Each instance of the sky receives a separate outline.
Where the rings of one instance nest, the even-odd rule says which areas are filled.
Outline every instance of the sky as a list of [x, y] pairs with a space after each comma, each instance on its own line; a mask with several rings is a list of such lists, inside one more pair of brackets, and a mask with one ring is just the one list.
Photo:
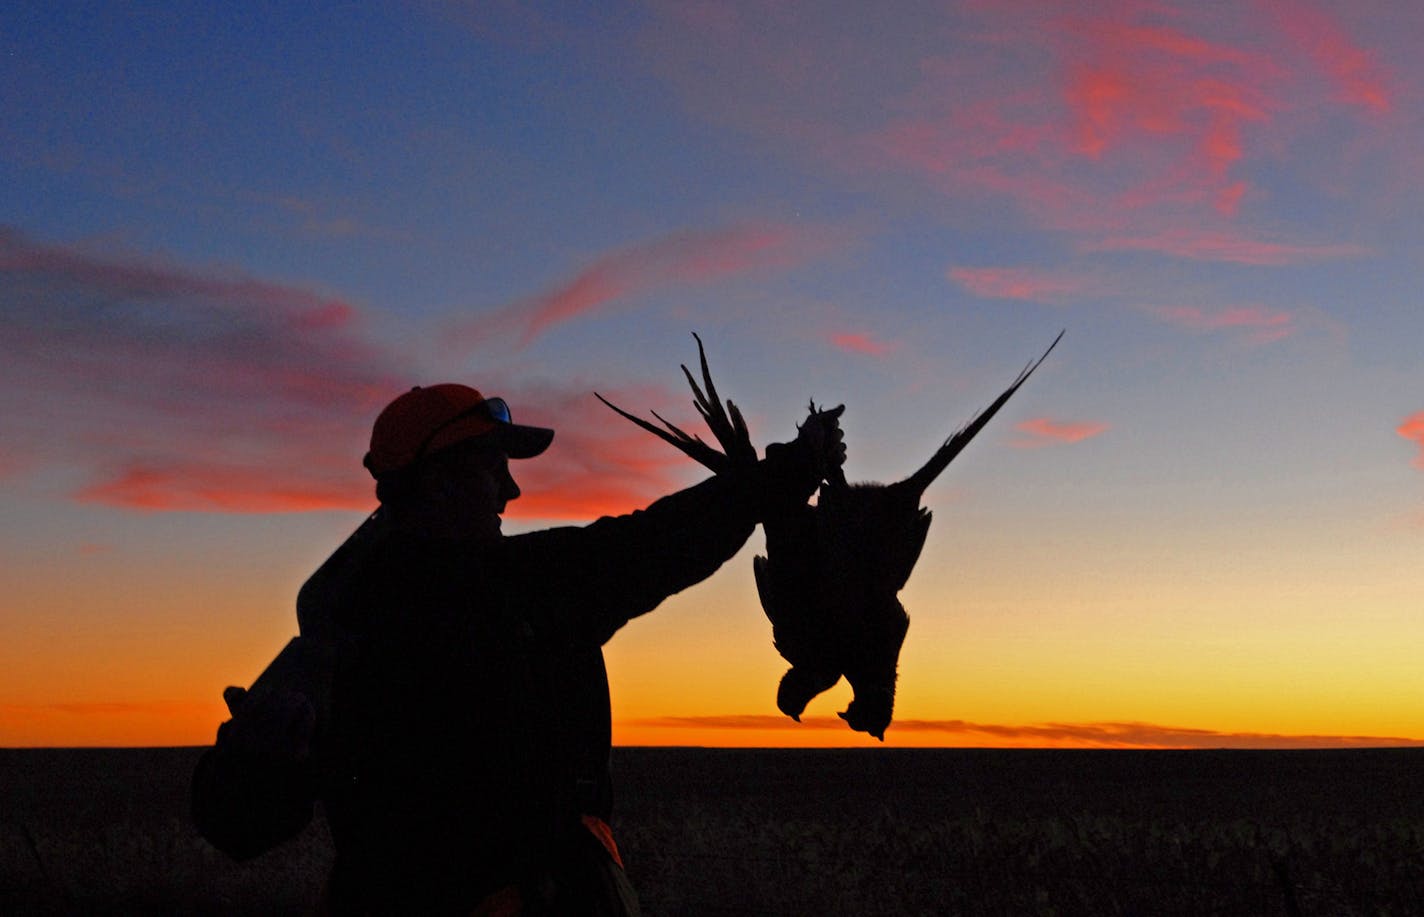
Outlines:
[[[1424, 8], [1405, 0], [1186, 2], [824, 2], [124, 4], [11, 0], [0, 17], [0, 746], [194, 745], [213, 741], [225, 684], [248, 684], [295, 631], [296, 589], [376, 505], [361, 459], [379, 408], [410, 385], [459, 380], [508, 399], [518, 420], [558, 429], [550, 452], [513, 467], [525, 494], [508, 509], [509, 533], [625, 513], [704, 476], [691, 461], [606, 410], [591, 393], [697, 427], [679, 364], [695, 360], [699, 333], [720, 389], [743, 408], [757, 445], [791, 439], [808, 403], [842, 404], [851, 480], [903, 478], [1065, 329], [1056, 351], [923, 498], [935, 521], [902, 600], [911, 616], [887, 746], [1285, 747], [1424, 743], [1424, 380], [1419, 265], [1424, 262]], [[871, 746], [834, 716], [851, 697], [844, 682], [792, 723], [773, 704], [782, 671], [750, 571], [762, 533], [713, 576], [625, 627], [606, 647], [618, 744]]]

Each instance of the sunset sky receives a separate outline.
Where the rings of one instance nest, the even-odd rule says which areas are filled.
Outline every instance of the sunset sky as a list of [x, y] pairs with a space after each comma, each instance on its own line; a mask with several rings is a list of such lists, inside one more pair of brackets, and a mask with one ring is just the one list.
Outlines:
[[[222, 686], [249, 683], [294, 631], [296, 589], [375, 505], [361, 457], [379, 407], [410, 385], [459, 380], [507, 398], [517, 419], [559, 430], [550, 452], [513, 468], [526, 494], [509, 508], [507, 532], [625, 513], [702, 476], [698, 466], [598, 405], [595, 388], [627, 409], [697, 426], [679, 369], [702, 335], [722, 393], [742, 405], [758, 445], [791, 438], [808, 402], [842, 403], [851, 480], [891, 480], [908, 474], [1066, 328], [1051, 358], [924, 497], [936, 520], [902, 599], [911, 616], [889, 745], [1260, 746], [1424, 743], [1424, 82], [1424, 7], [1410, 0], [1312, 2], [837, 2], [123, 4], [10, 0], [0, 18], [0, 746], [207, 744], [223, 717]], [[875, 746], [834, 716], [850, 699], [845, 684], [814, 702], [800, 726], [774, 708], [781, 661], [752, 583], [761, 532], [714, 577], [629, 625], [606, 647], [620, 744]]]

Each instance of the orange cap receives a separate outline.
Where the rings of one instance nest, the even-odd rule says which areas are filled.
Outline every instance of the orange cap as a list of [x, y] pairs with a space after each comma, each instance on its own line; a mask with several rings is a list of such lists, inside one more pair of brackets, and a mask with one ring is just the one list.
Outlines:
[[458, 383], [444, 383], [426, 387], [417, 386], [393, 400], [378, 416], [373, 426], [369, 450], [363, 463], [374, 477], [405, 468], [427, 455], [470, 439], [495, 432], [499, 444], [510, 458], [526, 458], [542, 453], [554, 436], [550, 429], [517, 425], [497, 417], [489, 409], [494, 403], [504, 407], [501, 399], [488, 400], [476, 389]]

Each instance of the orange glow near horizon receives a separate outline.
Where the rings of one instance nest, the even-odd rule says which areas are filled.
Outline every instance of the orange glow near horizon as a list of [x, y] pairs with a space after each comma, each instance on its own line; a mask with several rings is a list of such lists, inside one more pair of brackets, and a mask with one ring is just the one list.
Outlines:
[[224, 703], [219, 699], [215, 702], [93, 703], [58, 703], [30, 705], [0, 704], [0, 747], [160, 747], [210, 745], [214, 741], [218, 724], [228, 717]]
[[[1227, 732], [1136, 723], [1069, 723], [1006, 725], [898, 721], [892, 725], [883, 744], [863, 734], [853, 732], [837, 717], [808, 717], [798, 724], [775, 713], [720, 718], [674, 717], [613, 722], [614, 746], [761, 748], [931, 748], [1187, 749], [1238, 748], [1276, 749], [1424, 746], [1424, 737]], [[185, 702], [0, 705], [0, 748], [43, 747], [161, 747], [210, 745], [228, 712], [221, 702]]]
[[[902, 595], [913, 622], [901, 657], [896, 716], [883, 747], [1341, 747], [1413, 744], [1424, 738], [1424, 715], [1397, 699], [1408, 696], [1417, 676], [1413, 648], [1424, 641], [1424, 623], [1389, 611], [1413, 605], [1419, 590], [1398, 560], [1383, 555], [1370, 565], [1313, 551], [1305, 542], [1264, 547], [1223, 537], [1203, 559], [1186, 550], [1109, 576], [1098, 570], [1095, 544], [1055, 548], [1073, 579], [1022, 579], [1015, 571], [1033, 545], [1010, 550], [975, 531], [972, 505], [964, 505], [930, 538], [956, 557], [953, 568], [920, 568]], [[291, 609], [296, 587], [324, 552], [322, 548], [263, 579], [249, 578], [246, 564], [171, 572], [123, 563], [122, 552], [85, 553], [84, 576], [12, 586], [10, 599], [31, 610], [25, 626], [0, 651], [9, 686], [0, 700], [0, 746], [156, 746], [208, 744], [226, 713], [219, 697], [225, 684], [247, 684], [296, 630]], [[626, 626], [606, 647], [617, 744], [737, 747], [882, 747], [835, 718], [851, 697], [844, 682], [813, 702], [802, 725], [777, 713], [773, 694], [786, 664], [776, 655], [751, 582], [749, 554], [761, 550], [760, 535], [712, 578]], [[61, 623], [72, 607], [90, 608], [85, 630], [68, 632]], [[352, 521], [340, 516], [329, 525], [334, 544]], [[1217, 566], [1211, 581], [1191, 581], [1203, 562]], [[160, 599], [144, 584], [155, 577], [165, 583]], [[130, 628], [141, 610], [150, 617], [144, 630]], [[1209, 559], [1229, 551], [1233, 565]]]

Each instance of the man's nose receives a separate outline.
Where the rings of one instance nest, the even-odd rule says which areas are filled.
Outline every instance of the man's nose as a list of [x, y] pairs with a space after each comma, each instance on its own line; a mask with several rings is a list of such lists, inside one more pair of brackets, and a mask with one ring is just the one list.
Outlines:
[[511, 475], [506, 472], [501, 483], [501, 498], [507, 502], [518, 498], [521, 494], [521, 490]]

